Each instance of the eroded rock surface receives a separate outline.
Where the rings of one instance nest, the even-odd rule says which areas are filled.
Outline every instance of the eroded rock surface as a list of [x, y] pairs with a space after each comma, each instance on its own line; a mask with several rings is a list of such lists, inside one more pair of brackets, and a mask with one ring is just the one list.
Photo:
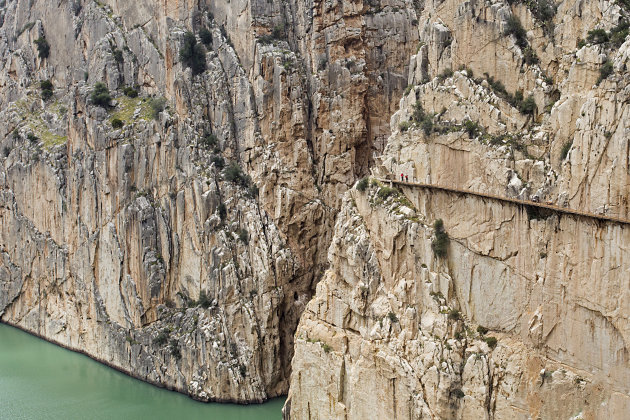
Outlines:
[[[410, 418], [511, 419], [545, 418], [623, 419], [630, 413], [628, 342], [630, 309], [627, 296], [630, 262], [628, 252], [628, 225], [541, 211], [474, 195], [392, 186], [377, 180], [404, 172], [411, 180], [500, 196], [547, 202], [591, 213], [629, 218], [628, 144], [626, 134], [628, 99], [626, 10], [620, 2], [556, 1], [551, 10], [543, 10], [544, 2], [448, 1], [424, 3], [418, 14], [420, 46], [410, 60], [409, 85], [391, 122], [392, 134], [370, 177], [346, 194], [329, 251], [330, 266], [298, 325], [289, 398], [284, 409], [285, 419]], [[441, 218], [449, 240], [445, 252], [432, 249], [439, 236], [433, 222]]]
[[[360, 3], [233, 1], [65, 1], [61, 2], [9, 0], [0, 4], [0, 122], [1, 154], [0, 313], [1, 320], [93, 357], [147, 381], [185, 392], [200, 400], [256, 402], [287, 393], [295, 327], [324, 270], [335, 217], [345, 190], [367, 172], [373, 153], [382, 150], [389, 131], [389, 120], [407, 83], [408, 59], [418, 40], [413, 6], [404, 0], [383, 9]], [[194, 33], [205, 70], [193, 74], [180, 55], [187, 31]], [[113, 96], [108, 106], [96, 106], [90, 95], [101, 81]], [[46, 99], [39, 85], [42, 80], [52, 81], [52, 96]], [[49, 56], [38, 51], [42, 38], [49, 44]]]

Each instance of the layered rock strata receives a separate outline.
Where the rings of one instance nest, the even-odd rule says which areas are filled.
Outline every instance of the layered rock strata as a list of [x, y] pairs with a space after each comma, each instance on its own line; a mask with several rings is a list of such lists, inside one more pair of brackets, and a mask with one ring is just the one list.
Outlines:
[[[11, 0], [0, 4], [0, 129], [1, 149], [0, 319], [102, 361], [139, 378], [187, 393], [200, 400], [258, 402], [287, 392], [294, 333], [298, 319], [323, 272], [341, 194], [368, 168], [373, 151], [381, 150], [389, 131], [388, 123], [407, 81], [408, 58], [416, 44], [415, 11], [409, 2], [400, 1], [383, 9], [361, 3], [332, 6], [324, 2], [196, 1], [68, 1], [60, 2]], [[205, 68], [198, 71], [185, 65], [187, 31], [197, 36], [191, 49]], [[92, 95], [98, 82], [103, 83], [113, 97], [107, 106], [97, 106]], [[52, 82], [51, 98], [39, 86], [44, 80]]]
[[[586, 212], [628, 218], [628, 143], [625, 134], [627, 122], [627, 8], [620, 2], [563, 1], [555, 2], [445, 1], [425, 2], [418, 14], [420, 46], [410, 60], [409, 85], [391, 122], [392, 133], [370, 179], [361, 182], [345, 196], [329, 252], [329, 268], [298, 325], [289, 398], [285, 407], [285, 418], [597, 418], [625, 418], [630, 411], [629, 389], [627, 280], [630, 269], [627, 252], [627, 225], [530, 209], [473, 195], [477, 192], [551, 203]], [[396, 189], [375, 180], [402, 173], [420, 182], [468, 190], [471, 194], [454, 194], [436, 190]], [[441, 229], [438, 219], [442, 219], [449, 246], [440, 245]]]

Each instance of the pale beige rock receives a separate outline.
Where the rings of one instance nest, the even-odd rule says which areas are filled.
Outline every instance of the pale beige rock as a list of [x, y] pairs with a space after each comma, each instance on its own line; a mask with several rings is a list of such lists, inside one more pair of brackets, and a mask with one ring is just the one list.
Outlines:
[[[626, 288], [629, 271], [627, 226], [564, 215], [540, 219], [511, 204], [468, 196], [403, 188], [404, 195], [383, 202], [373, 185], [365, 194], [354, 190], [346, 194], [329, 253], [330, 266], [299, 324], [289, 397], [284, 412], [286, 419], [373, 418], [495, 418], [500, 419], [555, 418], [622, 419], [630, 412], [629, 366], [626, 358], [630, 310]], [[426, 2], [419, 16], [421, 46], [410, 60], [409, 89], [391, 120], [392, 133], [373, 173], [381, 177], [406, 173], [414, 180], [497, 195], [551, 201], [583, 211], [628, 217], [627, 146], [620, 135], [627, 120], [626, 42], [617, 50], [589, 44], [578, 50], [576, 43], [595, 27], [612, 28], [620, 17], [620, 8], [612, 2], [561, 1], [551, 27], [553, 37], [522, 3], [509, 7], [503, 2], [444, 2]], [[539, 64], [523, 64], [524, 52], [503, 34], [509, 14], [517, 15], [527, 32], [528, 41], [540, 60]], [[522, 88], [525, 98], [531, 94], [538, 108], [532, 117], [523, 114], [484, 79], [484, 73], [502, 82], [510, 95]], [[442, 217], [450, 239], [447, 259], [436, 258], [430, 246], [434, 236], [431, 223]], [[423, 122], [412, 120], [419, 104], [438, 130], [426, 135]], [[478, 324], [490, 329], [499, 344], [493, 350], [476, 331]], [[616, 72], [597, 84], [605, 51]], [[566, 160], [561, 158], [563, 147], [572, 141]], [[469, 136], [466, 121], [479, 124]]]

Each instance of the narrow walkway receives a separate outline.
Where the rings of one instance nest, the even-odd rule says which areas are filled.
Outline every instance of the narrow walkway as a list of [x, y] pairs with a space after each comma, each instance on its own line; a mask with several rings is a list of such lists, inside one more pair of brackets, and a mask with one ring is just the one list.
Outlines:
[[549, 210], [553, 212], [573, 215], [593, 219], [622, 224], [630, 224], [630, 220], [626, 219], [581, 211], [559, 206], [531, 201], [517, 199], [460, 189], [455, 188], [415, 182], [407, 182], [390, 179], [376, 178], [383, 183], [392, 183], [400, 186], [421, 188], [435, 190], [450, 192], [486, 198], [503, 202], [507, 202], [532, 208], [537, 208]]

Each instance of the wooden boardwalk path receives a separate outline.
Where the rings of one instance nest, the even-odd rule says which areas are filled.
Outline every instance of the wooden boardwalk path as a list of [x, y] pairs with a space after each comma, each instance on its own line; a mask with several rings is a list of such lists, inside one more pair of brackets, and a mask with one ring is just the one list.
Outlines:
[[630, 224], [630, 220], [617, 217], [610, 216], [581, 211], [559, 206], [532, 201], [512, 198], [450, 187], [414, 182], [408, 182], [391, 179], [377, 178], [381, 183], [390, 183], [406, 187], [412, 187], [449, 192], [480, 197], [498, 201], [511, 203], [532, 208], [536, 208], [545, 209], [553, 212], [566, 214], [621, 224]]

